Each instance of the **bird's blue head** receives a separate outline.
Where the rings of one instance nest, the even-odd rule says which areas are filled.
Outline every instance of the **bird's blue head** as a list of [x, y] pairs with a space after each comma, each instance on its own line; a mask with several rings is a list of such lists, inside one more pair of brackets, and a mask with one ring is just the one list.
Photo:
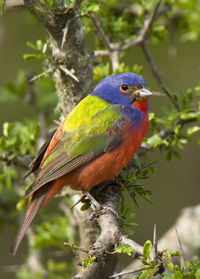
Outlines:
[[137, 74], [131, 72], [127, 72], [125, 73], [113, 74], [101, 80], [95, 87], [92, 93], [90, 94], [95, 95], [96, 95], [113, 104], [120, 104], [125, 106], [129, 106], [133, 104], [138, 98], [145, 98], [153, 94], [147, 89], [146, 80], [141, 76]]

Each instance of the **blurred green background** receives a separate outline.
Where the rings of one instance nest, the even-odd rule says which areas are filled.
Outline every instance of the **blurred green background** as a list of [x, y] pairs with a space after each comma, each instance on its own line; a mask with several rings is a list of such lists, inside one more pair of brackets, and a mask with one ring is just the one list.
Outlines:
[[[184, 160], [179, 160], [175, 158], [168, 162], [165, 159], [166, 154], [163, 152], [151, 152], [148, 156], [148, 161], [156, 160], [155, 166], [157, 170], [146, 182], [146, 186], [153, 191], [153, 205], [142, 200], [138, 200], [139, 208], [135, 208], [136, 216], [136, 223], [134, 239], [142, 244], [148, 239], [152, 239], [152, 234], [153, 224], [157, 223], [158, 237], [162, 235], [173, 224], [180, 212], [181, 208], [188, 206], [197, 204], [199, 201], [199, 148], [196, 144], [197, 136], [191, 143], [187, 145], [182, 153]], [[30, 51], [26, 44], [27, 41], [35, 41], [38, 39], [43, 39], [45, 35], [44, 31], [32, 16], [28, 15], [24, 10], [19, 9], [17, 10], [8, 12], [0, 18], [0, 87], [10, 80], [14, 80], [19, 69], [27, 70], [32, 69], [36, 74], [40, 73], [42, 68], [39, 61], [30, 62], [23, 59], [23, 54]], [[177, 48], [173, 50], [174, 55], [169, 54], [169, 41], [150, 46], [151, 51], [162, 74], [166, 85], [169, 89], [181, 92], [198, 84], [200, 80], [200, 57], [199, 53], [200, 45], [200, 41], [184, 43], [182, 43], [179, 34], [176, 34], [174, 46]], [[26, 241], [23, 242], [18, 254], [14, 258], [9, 256], [8, 251], [15, 234], [14, 228], [7, 224], [0, 233], [0, 278], [14, 278], [13, 273], [4, 273], [2, 267], [13, 265], [22, 264], [25, 257], [25, 253]], [[11, 121], [20, 120], [27, 117], [34, 116], [34, 112], [26, 105], [22, 103], [10, 103], [0, 105], [0, 126], [5, 121]], [[124, 61], [131, 66], [136, 63], [144, 66], [144, 76], [147, 81], [150, 88], [157, 91], [156, 84], [144, 57], [139, 47], [132, 49], [124, 58]], [[161, 106], [167, 101], [166, 98], [155, 97], [150, 100], [151, 110], [157, 114], [159, 114]], [[87, 45], [92, 47], [92, 42], [88, 41]]]

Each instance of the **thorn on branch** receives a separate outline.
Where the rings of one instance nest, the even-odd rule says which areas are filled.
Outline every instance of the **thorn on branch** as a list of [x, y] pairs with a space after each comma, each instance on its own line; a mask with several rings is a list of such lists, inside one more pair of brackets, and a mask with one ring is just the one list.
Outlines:
[[146, 269], [146, 267], [144, 268], [138, 269], [127, 271], [126, 271], [112, 275], [113, 276], [109, 276], [109, 278], [114, 278], [120, 276], [124, 276], [125, 275], [137, 273], [142, 271]]
[[180, 254], [180, 259], [183, 266], [183, 267], [187, 269], [185, 258], [185, 257], [182, 245], [178, 232], [177, 228], [175, 227], [176, 234], [179, 248]]
[[153, 253], [153, 259], [156, 263], [158, 259], [157, 241], [157, 233], [156, 224], [154, 224], [153, 237], [153, 251], [152, 249]]
[[67, 75], [71, 77], [73, 79], [78, 83], [79, 83], [79, 79], [72, 73], [73, 72], [69, 70], [63, 65], [59, 65], [59, 69]]
[[69, 208], [72, 209], [83, 200], [86, 196], [85, 194], [81, 196], [79, 200], [78, 198], [78, 201], [73, 204], [73, 205]]

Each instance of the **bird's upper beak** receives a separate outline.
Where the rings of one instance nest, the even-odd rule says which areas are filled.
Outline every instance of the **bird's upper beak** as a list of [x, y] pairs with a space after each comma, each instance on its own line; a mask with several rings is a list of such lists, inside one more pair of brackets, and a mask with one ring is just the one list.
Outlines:
[[136, 93], [135, 91], [137, 98], [145, 98], [153, 95], [153, 93], [148, 89], [144, 87], [138, 90], [137, 91]]

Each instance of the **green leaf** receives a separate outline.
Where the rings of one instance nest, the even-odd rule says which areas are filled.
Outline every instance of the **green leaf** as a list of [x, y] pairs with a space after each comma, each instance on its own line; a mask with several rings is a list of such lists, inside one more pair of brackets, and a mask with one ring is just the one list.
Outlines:
[[85, 203], [81, 206], [81, 211], [84, 211], [88, 209], [89, 207], [90, 209], [91, 203], [89, 202]]
[[96, 257], [90, 257], [83, 259], [83, 263], [82, 264], [83, 268], [87, 268], [88, 264], [92, 264], [96, 259]]
[[121, 244], [117, 245], [115, 243], [115, 246], [114, 251], [118, 253], [124, 253], [129, 255], [130, 256], [134, 249], [129, 245], [125, 243], [121, 242], [119, 243]]
[[169, 272], [164, 272], [162, 279], [175, 279], [174, 274]]
[[155, 117], [155, 113], [151, 112], [147, 115], [149, 115], [149, 121], [150, 121]]
[[45, 54], [47, 50], [48, 44], [46, 42], [43, 46], [42, 51], [43, 54]]
[[9, 137], [9, 134], [11, 133], [9, 133], [13, 127], [13, 124], [11, 123], [5, 122], [3, 125], [3, 134], [5, 137]]
[[149, 144], [153, 146], [154, 147], [156, 147], [163, 144], [167, 146], [170, 144], [166, 141], [168, 140], [163, 139], [159, 136], [156, 134], [152, 137], [147, 139], [147, 144]]
[[172, 272], [174, 269], [174, 264], [171, 262], [170, 261], [167, 265], [167, 266]]
[[195, 126], [187, 128], [187, 133], [188, 135], [192, 135], [197, 132], [200, 131], [200, 126]]
[[148, 268], [141, 272], [141, 275], [138, 277], [141, 279], [146, 279], [150, 278], [153, 274], [154, 269], [155, 268], [151, 267], [149, 268]]
[[147, 240], [144, 245], [143, 250], [143, 254], [146, 259], [149, 259], [149, 256], [152, 248], [152, 244], [150, 240]]
[[25, 60], [39, 59], [43, 57], [43, 55], [41, 54], [24, 54], [23, 57]]
[[16, 206], [17, 210], [21, 211], [24, 207], [26, 203], [27, 199], [26, 198], [22, 198], [17, 204]]
[[28, 44], [26, 45], [33, 49], [38, 50], [38, 46], [32, 42], [28, 41], [27, 42], [26, 44]]
[[99, 5], [94, 4], [92, 6], [91, 4], [88, 8], [87, 7], [88, 11], [94, 12], [98, 12], [99, 10]]
[[37, 40], [36, 43], [36, 44], [38, 48], [38, 50], [42, 50], [43, 46], [43, 44], [41, 40]]

